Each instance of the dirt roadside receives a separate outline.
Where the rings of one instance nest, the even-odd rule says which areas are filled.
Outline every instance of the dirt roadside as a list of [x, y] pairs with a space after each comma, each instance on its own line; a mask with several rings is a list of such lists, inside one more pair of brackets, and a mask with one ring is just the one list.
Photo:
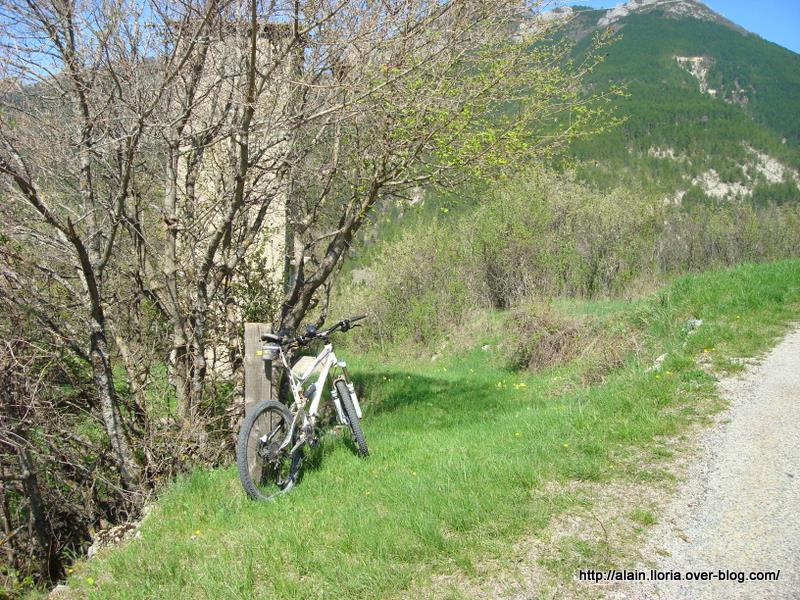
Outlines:
[[[687, 466], [684, 483], [649, 535], [638, 567], [648, 572], [652, 567], [668, 576], [668, 572], [708, 572], [716, 574], [710, 581], [660, 581], [630, 582], [607, 590], [607, 598], [642, 599], [795, 599], [800, 598], [800, 329], [795, 329], [758, 364], [741, 375], [720, 382], [720, 391], [730, 404], [713, 427], [702, 434], [698, 458]], [[779, 581], [749, 581], [750, 573], [780, 570]], [[719, 571], [727, 572], [728, 581], [719, 581]]]
[[[652, 449], [669, 458], [652, 460], [652, 454], [627, 457], [633, 472], [649, 476], [638, 484], [628, 476], [601, 482], [579, 482], [540, 491], [548, 497], [569, 493], [579, 500], [577, 505], [537, 534], [518, 540], [509, 556], [483, 562], [472, 576], [459, 572], [435, 578], [431, 588], [413, 590], [412, 598], [465, 598], [485, 600], [651, 600], [714, 599], [800, 600], [800, 327], [796, 328], [769, 352], [740, 373], [718, 381], [719, 392], [728, 407], [713, 416], [713, 426], [700, 422], [682, 435], [658, 440]], [[604, 574], [612, 567], [619, 573], [680, 573], [684, 579], [689, 572], [734, 573], [729, 581], [635, 581], [615, 583], [581, 581], [577, 574], [588, 565]], [[780, 570], [778, 581], [738, 581], [739, 575]], [[634, 511], [646, 507], [657, 523], [647, 529]]]

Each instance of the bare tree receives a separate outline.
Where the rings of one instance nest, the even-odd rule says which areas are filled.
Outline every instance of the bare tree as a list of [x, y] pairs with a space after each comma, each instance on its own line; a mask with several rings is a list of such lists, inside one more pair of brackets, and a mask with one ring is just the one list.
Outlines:
[[[136, 462], [122, 418], [113, 381], [105, 301], [104, 278], [114, 249], [122, 208], [131, 190], [132, 174], [142, 123], [117, 97], [128, 81], [115, 79], [112, 65], [129, 57], [135, 50], [119, 35], [122, 18], [99, 6], [84, 7], [70, 2], [5, 2], [6, 27], [3, 122], [0, 126], [0, 172], [7, 176], [7, 193], [13, 203], [4, 215], [15, 238], [36, 248], [35, 267], [46, 276], [48, 289], [29, 290], [43, 293], [42, 303], [36, 303], [43, 322], [59, 328], [54, 316], [61, 310], [53, 305], [52, 286], [59, 287], [64, 299], [80, 304], [80, 322], [69, 337], [73, 347], [91, 367], [107, 432], [118, 461], [122, 480], [133, 489], [141, 482], [141, 468]], [[19, 298], [26, 298], [29, 282], [6, 270], [9, 286], [18, 286]]]
[[[172, 324], [171, 371], [183, 420], [191, 424], [205, 390], [209, 354], [221, 347], [229, 349], [228, 367], [235, 372], [240, 363], [238, 344], [243, 316], [257, 306], [260, 318], [291, 332], [321, 300], [333, 275], [376, 203], [405, 198], [423, 186], [452, 185], [469, 178], [495, 176], [522, 163], [547, 157], [575, 137], [587, 134], [597, 122], [602, 94], [588, 95], [581, 91], [581, 78], [594, 64], [591, 56], [582, 64], [569, 66], [569, 45], [552, 41], [552, 27], [519, 2], [412, 2], [404, 1], [373, 3], [334, 1], [226, 4], [178, 86], [173, 86], [161, 130], [168, 133], [164, 212], [167, 229], [165, 245], [151, 257], [164, 271], [164, 288], [151, 288]], [[262, 245], [276, 216], [288, 229], [284, 245], [265, 254]], [[522, 22], [527, 26], [522, 34], [512, 35]], [[187, 33], [177, 31], [171, 38], [182, 39]]]
[[299, 241], [294, 262], [300, 270], [287, 289], [279, 319], [281, 328], [293, 330], [320, 299], [320, 295], [376, 203], [389, 199], [406, 199], [421, 186], [451, 186], [464, 179], [496, 176], [521, 164], [543, 159], [579, 135], [586, 135], [595, 125], [603, 95], [581, 94], [580, 80], [595, 64], [591, 53], [582, 65], [569, 65], [569, 45], [552, 41], [553, 23], [536, 18], [535, 7], [515, 2], [421, 2], [344, 3], [307, 36], [300, 110], [302, 121], [296, 124], [292, 177], [292, 226]]
[[[164, 32], [145, 18], [147, 3], [78, 3], [71, 0], [3, 2], [3, 80], [0, 95], [0, 172], [5, 176], [7, 203], [3, 214], [11, 238], [31, 251], [15, 262], [29, 265], [16, 271], [7, 264], [3, 272], [9, 289], [16, 289], [16, 299], [38, 314], [42, 323], [61, 337], [92, 370], [105, 428], [117, 459], [121, 480], [131, 490], [142, 484], [142, 467], [133, 452], [114, 383], [109, 314], [115, 312], [114, 293], [120, 289], [119, 267], [131, 245], [120, 240], [120, 232], [127, 229], [138, 242], [143, 221], [137, 219], [153, 175], [145, 168], [160, 149], [149, 134], [156, 115], [162, 115], [168, 91], [187, 70], [191, 70], [207, 23], [219, 8], [217, 3], [180, 5], [180, 11], [168, 13], [180, 23], [197, 22], [178, 43], [164, 44]], [[57, 318], [68, 311], [70, 319]]]

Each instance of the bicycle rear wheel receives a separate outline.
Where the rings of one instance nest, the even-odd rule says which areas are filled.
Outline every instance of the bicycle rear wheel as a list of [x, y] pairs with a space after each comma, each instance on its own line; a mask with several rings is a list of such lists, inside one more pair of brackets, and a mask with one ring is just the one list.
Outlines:
[[237, 464], [240, 480], [246, 492], [251, 498], [261, 501], [269, 500], [289, 490], [295, 485], [301, 462], [302, 449], [297, 450], [294, 454], [291, 453], [292, 441], [284, 449], [280, 448], [289, 432], [292, 424], [292, 415], [285, 405], [272, 401], [264, 401], [254, 407], [246, 418], [240, 431], [237, 446]]

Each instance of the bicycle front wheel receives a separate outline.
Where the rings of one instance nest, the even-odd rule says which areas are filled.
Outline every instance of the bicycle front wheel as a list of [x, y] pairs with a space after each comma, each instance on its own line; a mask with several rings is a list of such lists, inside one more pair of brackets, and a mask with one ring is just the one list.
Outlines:
[[290, 431], [292, 423], [292, 415], [285, 405], [272, 401], [264, 401], [254, 407], [246, 418], [240, 431], [237, 446], [237, 464], [240, 480], [247, 494], [255, 500], [266, 501], [291, 489], [296, 482], [301, 462], [301, 449], [291, 454], [292, 441], [284, 448], [280, 448]]
[[359, 418], [349, 392], [346, 382], [342, 379], [338, 379], [335, 384], [341, 403], [342, 407], [359, 450], [359, 454], [365, 457], [369, 455], [368, 447], [361, 427]]

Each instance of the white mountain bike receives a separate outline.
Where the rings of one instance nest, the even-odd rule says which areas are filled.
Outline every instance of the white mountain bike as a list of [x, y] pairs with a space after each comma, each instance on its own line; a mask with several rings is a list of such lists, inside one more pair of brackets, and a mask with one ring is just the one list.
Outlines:
[[[336, 357], [329, 336], [338, 331], [344, 332], [359, 325], [353, 325], [365, 315], [343, 320], [327, 330], [319, 331], [311, 325], [306, 326], [306, 335], [291, 338], [274, 334], [264, 334], [262, 352], [264, 360], [279, 360], [286, 371], [293, 402], [291, 406], [268, 399], [255, 405], [246, 417], [240, 432], [237, 445], [237, 466], [242, 485], [250, 497], [257, 500], [269, 500], [291, 489], [296, 484], [306, 444], [316, 448], [322, 432], [318, 428], [319, 409], [326, 382], [330, 382], [329, 391], [338, 423], [350, 428], [361, 456], [368, 456], [368, 448], [360, 425], [361, 409], [345, 363]], [[293, 368], [288, 364], [287, 351], [305, 346], [316, 339], [325, 342], [317, 357], [303, 357]], [[316, 372], [317, 380], [304, 388]]]

